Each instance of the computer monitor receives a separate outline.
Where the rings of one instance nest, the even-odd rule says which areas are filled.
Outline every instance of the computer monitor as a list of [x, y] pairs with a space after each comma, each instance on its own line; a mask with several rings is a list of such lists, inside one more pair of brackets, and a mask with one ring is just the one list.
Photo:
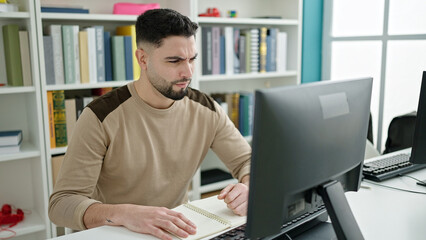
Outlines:
[[410, 162], [416, 164], [426, 164], [426, 71], [423, 71], [421, 87], [419, 100], [414, 133], [413, 138], [413, 142], [410, 159]]
[[287, 87], [280, 87], [255, 91], [255, 100], [249, 197], [246, 236], [251, 239], [276, 237], [282, 233], [297, 227], [301, 229], [308, 228], [310, 221], [326, 214], [325, 207], [330, 216], [336, 235], [341, 239], [363, 239], [362, 235], [344, 195], [344, 191], [357, 191], [360, 185], [369, 118], [372, 82], [372, 78], [338, 81], [324, 81]]

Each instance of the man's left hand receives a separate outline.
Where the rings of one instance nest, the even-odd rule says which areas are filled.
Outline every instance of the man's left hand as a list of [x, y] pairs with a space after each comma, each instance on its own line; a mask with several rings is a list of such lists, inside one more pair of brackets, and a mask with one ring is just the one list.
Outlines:
[[249, 176], [248, 175], [244, 177], [243, 176], [242, 182], [244, 183], [231, 184], [224, 188], [218, 196], [218, 199], [223, 199], [226, 204], [227, 204], [228, 208], [232, 210], [235, 214], [243, 216], [247, 215], [248, 199], [248, 193], [249, 189], [248, 184], [248, 180]]

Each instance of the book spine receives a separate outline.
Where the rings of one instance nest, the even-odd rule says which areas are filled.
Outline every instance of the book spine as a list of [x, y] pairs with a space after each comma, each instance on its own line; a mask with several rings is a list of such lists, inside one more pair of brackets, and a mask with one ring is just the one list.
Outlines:
[[240, 94], [238, 93], [233, 93], [232, 96], [232, 109], [231, 120], [234, 124], [237, 129], [239, 128], [239, 104]]
[[54, 85], [55, 83], [54, 61], [53, 50], [53, 41], [51, 36], [43, 36], [44, 57], [45, 63], [45, 72], [46, 84], [49, 85]]
[[9, 86], [23, 86], [23, 77], [22, 72], [21, 57], [19, 39], [19, 26], [14, 24], [11, 24], [2, 26], [3, 36], [4, 52], [6, 64], [6, 69], [7, 81]]
[[246, 42], [245, 47], [246, 45], [246, 52], [245, 50], [246, 56], [246, 64], [245, 62], [246, 68], [246, 73], [252, 72], [251, 71], [251, 33], [250, 31], [246, 31]]
[[75, 79], [75, 83], [81, 83], [80, 70], [79, 48], [79, 39], [78, 41], [79, 26], [77, 25], [73, 25], [72, 28], [73, 45], [74, 55], [74, 61]]
[[212, 74], [220, 74], [220, 27], [212, 27]]
[[73, 46], [74, 48], [73, 39], [73, 30], [72, 26], [68, 25], [62, 25], [62, 35], [63, 51], [64, 69], [65, 83], [67, 84], [71, 84], [75, 83], [75, 79], [76, 79], [75, 75], [74, 62], [74, 53]]
[[280, 72], [285, 72], [287, 69], [287, 33], [285, 32], [279, 32], [277, 35], [277, 71]]
[[251, 43], [250, 44], [250, 64], [251, 72], [259, 72], [259, 29], [255, 28], [253, 29], [251, 29], [250, 36]]
[[66, 99], [65, 102], [65, 106], [66, 122], [67, 142], [70, 142], [71, 140], [75, 124], [77, 119], [76, 114], [76, 104], [75, 99]]
[[241, 35], [239, 39], [239, 59], [240, 63], [239, 64], [240, 68], [239, 72], [242, 73], [246, 73], [246, 37], [245, 35]]
[[88, 33], [85, 31], [80, 31], [79, 34], [80, 55], [80, 65], [81, 79], [81, 83], [90, 83], [89, 66], [88, 45]]
[[278, 29], [276, 28], [273, 28], [269, 29], [270, 44], [267, 47], [268, 51], [270, 54], [268, 57], [270, 65], [270, 71], [273, 72], [277, 71], [277, 37]]
[[113, 36], [112, 38], [111, 36], [112, 55], [113, 75], [113, 79], [116, 80], [125, 80], [126, 75], [125, 74], [125, 68], [124, 47], [124, 40], [123, 36]]
[[47, 106], [48, 114], [49, 128], [50, 146], [52, 149], [57, 147], [56, 146], [55, 129], [54, 120], [54, 116], [53, 99], [53, 95], [52, 91], [47, 91]]
[[55, 133], [55, 137], [56, 147], [62, 147], [67, 146], [67, 139], [66, 122], [65, 101], [65, 97], [64, 90], [56, 90], [52, 92], [53, 104], [54, 121]]
[[104, 32], [104, 40], [105, 60], [104, 58], [105, 65], [104, 63], [105, 69], [105, 81], [112, 81], [112, 65], [111, 48], [111, 44], [110, 33], [108, 32]]
[[233, 34], [234, 30], [232, 26], [227, 26], [224, 28], [225, 38], [225, 46], [224, 50], [225, 54], [224, 60], [225, 64], [225, 71], [227, 75], [230, 75], [234, 73], [234, 38]]
[[28, 35], [28, 31], [19, 31], [19, 38], [21, 57], [21, 64], [22, 66], [26, 66], [27, 70], [23, 71], [23, 86], [32, 86], [32, 75], [30, 59], [29, 39]]
[[225, 45], [225, 38], [224, 34], [221, 34], [220, 39], [220, 52], [219, 56], [220, 72], [218, 73], [223, 74], [227, 73], [226, 72], [226, 62], [227, 64]]
[[205, 75], [211, 75], [212, 73], [212, 31], [211, 27], [202, 27], [202, 74]]
[[124, 47], [125, 57], [124, 55], [125, 61], [125, 68], [126, 80], [132, 80], [134, 76], [133, 73], [133, 63], [132, 44], [132, 40], [131, 36], [123, 36], [124, 43]]
[[92, 83], [97, 83], [97, 58], [96, 39], [96, 32], [95, 28], [91, 27], [90, 28], [86, 28], [85, 31], [87, 31], [88, 41], [88, 48], [89, 68], [89, 82]]
[[50, 36], [52, 37], [53, 47], [54, 64], [55, 80], [55, 84], [65, 84], [64, 73], [64, 64], [63, 55], [62, 42], [62, 38], [61, 25], [50, 25], [48, 28]]
[[266, 61], [267, 47], [266, 40], [267, 32], [267, 28], [265, 27], [261, 27], [263, 28], [260, 28], [259, 48], [259, 68], [260, 66], [259, 72], [263, 73], [266, 72]]
[[234, 26], [233, 33], [233, 60], [234, 64], [233, 69], [233, 73], [240, 73], [240, 47], [239, 49], [240, 41], [240, 29], [235, 27]]
[[105, 59], [104, 39], [104, 27], [102, 26], [94, 26], [96, 34], [96, 53], [97, 73], [97, 82], [105, 82], [105, 64], [104, 57]]
[[136, 58], [135, 53], [137, 49], [136, 38], [136, 30], [135, 25], [129, 25], [127, 26], [123, 26], [117, 27], [116, 32], [117, 35], [127, 35], [132, 37], [132, 46], [133, 66], [133, 79], [135, 80], [139, 79], [140, 75], [140, 67], [137, 59]]

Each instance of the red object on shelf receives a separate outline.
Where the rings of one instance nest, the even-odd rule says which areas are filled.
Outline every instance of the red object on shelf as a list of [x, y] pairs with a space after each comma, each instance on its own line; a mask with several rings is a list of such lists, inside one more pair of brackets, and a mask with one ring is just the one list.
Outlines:
[[218, 9], [216, 8], [208, 8], [206, 13], [201, 13], [197, 16], [204, 17], [220, 17], [220, 13]]
[[8, 224], [12, 224], [8, 227], [11, 227], [15, 225], [24, 219], [24, 213], [21, 209], [17, 208], [16, 213], [12, 213], [12, 208], [10, 205], [6, 204], [5, 203], [2, 207], [0, 214], [0, 225]]

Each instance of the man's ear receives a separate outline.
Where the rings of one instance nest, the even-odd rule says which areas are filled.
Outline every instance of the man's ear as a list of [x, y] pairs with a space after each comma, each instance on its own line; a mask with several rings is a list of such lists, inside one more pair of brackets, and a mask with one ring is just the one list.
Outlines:
[[147, 61], [148, 55], [146, 51], [142, 48], [137, 48], [136, 52], [135, 50], [135, 55], [139, 65], [141, 68], [141, 70], [146, 70], [147, 68]]

